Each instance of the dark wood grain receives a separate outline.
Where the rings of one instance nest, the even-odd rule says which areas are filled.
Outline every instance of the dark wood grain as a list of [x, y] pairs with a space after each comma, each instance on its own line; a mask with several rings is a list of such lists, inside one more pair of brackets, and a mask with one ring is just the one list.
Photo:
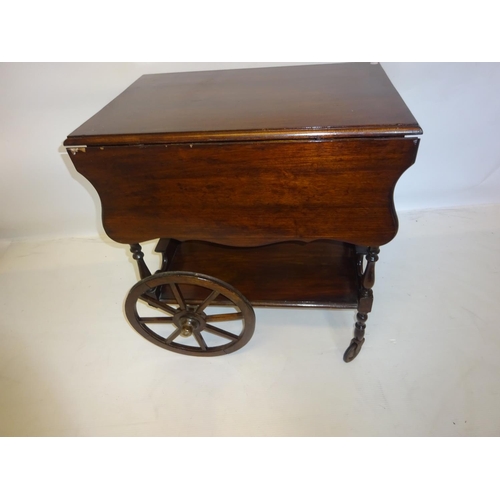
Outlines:
[[397, 220], [393, 205], [393, 190], [401, 174], [414, 162], [418, 145], [417, 138], [395, 138], [391, 139], [346, 139], [323, 142], [317, 141], [295, 141], [256, 143], [227, 143], [159, 146], [91, 147], [71, 157], [77, 169], [94, 185], [102, 201], [103, 225], [108, 235], [117, 242], [132, 243], [163, 237], [174, 238], [181, 241], [194, 239], [238, 246], [253, 246], [291, 240], [310, 241], [320, 239], [332, 239], [368, 246], [378, 246], [391, 240], [397, 232]]
[[361, 63], [310, 65], [287, 67], [144, 75], [98, 113], [69, 135], [64, 145], [112, 145], [193, 142], [293, 139], [316, 138], [383, 136], [421, 134], [420, 127], [379, 64]]
[[[349, 308], [356, 307], [358, 298], [358, 280], [356, 274], [356, 254], [354, 246], [331, 241], [319, 241], [306, 244], [296, 243], [283, 243], [253, 248], [234, 248], [209, 243], [189, 241], [179, 245], [168, 267], [168, 271], [188, 271], [215, 276], [239, 290], [254, 306], [301, 306], [335, 308]], [[182, 292], [187, 301], [201, 301], [204, 297], [196, 286], [191, 288], [184, 286]], [[166, 286], [162, 300], [175, 301], [172, 291]], [[224, 303], [228, 300], [221, 296], [216, 299], [215, 303]]]

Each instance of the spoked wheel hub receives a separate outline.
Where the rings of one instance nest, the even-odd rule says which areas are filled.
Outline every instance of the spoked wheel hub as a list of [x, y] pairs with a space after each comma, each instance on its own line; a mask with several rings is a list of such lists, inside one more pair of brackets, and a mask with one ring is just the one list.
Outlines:
[[187, 306], [187, 310], [181, 310], [173, 316], [173, 323], [176, 327], [181, 329], [180, 335], [183, 337], [188, 337], [205, 329], [206, 323], [206, 314], [202, 312], [197, 314], [195, 306]]

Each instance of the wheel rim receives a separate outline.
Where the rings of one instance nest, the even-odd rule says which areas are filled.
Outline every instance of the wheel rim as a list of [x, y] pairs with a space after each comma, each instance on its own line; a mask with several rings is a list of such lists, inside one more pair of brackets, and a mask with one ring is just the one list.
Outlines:
[[[125, 310], [127, 318], [136, 331], [148, 340], [165, 349], [182, 354], [198, 356], [214, 356], [228, 354], [242, 348], [252, 337], [255, 326], [255, 316], [252, 306], [245, 297], [232, 286], [216, 278], [202, 274], [186, 272], [164, 272], [147, 277], [136, 284], [130, 291], [125, 304]], [[187, 288], [200, 287], [196, 290], [203, 299], [194, 301], [185, 293]], [[166, 301], [154, 292], [165, 286], [169, 287], [171, 298]], [[212, 308], [219, 307], [221, 297], [225, 307], [230, 306], [235, 312], [213, 313]], [[138, 304], [146, 304], [152, 308], [149, 313], [138, 312]], [[231, 322], [232, 328], [225, 328], [223, 324], [227, 325]]]

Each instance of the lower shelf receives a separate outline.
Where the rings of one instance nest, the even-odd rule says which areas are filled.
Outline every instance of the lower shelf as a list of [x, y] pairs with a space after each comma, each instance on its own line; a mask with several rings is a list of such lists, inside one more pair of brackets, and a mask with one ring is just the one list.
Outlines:
[[[358, 303], [358, 282], [355, 247], [349, 244], [332, 241], [318, 241], [310, 243], [288, 242], [259, 247], [246, 248], [228, 247], [210, 243], [189, 240], [178, 245], [168, 268], [169, 271], [189, 271], [209, 275], [229, 283], [239, 291], [255, 306], [284, 307], [312, 307], [346, 309], [356, 308]], [[186, 298], [192, 301], [200, 301], [205, 298], [196, 294], [200, 291], [196, 286], [182, 291]], [[165, 299], [173, 298], [169, 287], [164, 287]]]

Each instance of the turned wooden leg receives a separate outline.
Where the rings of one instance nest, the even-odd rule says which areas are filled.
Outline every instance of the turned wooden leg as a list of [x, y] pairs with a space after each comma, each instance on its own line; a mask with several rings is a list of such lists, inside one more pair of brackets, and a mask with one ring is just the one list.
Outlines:
[[130, 249], [133, 259], [137, 262], [140, 277], [143, 279], [151, 275], [151, 273], [148, 268], [144, 260], [144, 253], [142, 252], [142, 248], [140, 244], [136, 243], [130, 245]]
[[364, 338], [366, 326], [366, 322], [368, 318], [368, 314], [358, 312], [356, 318], [357, 320], [355, 324], [354, 333], [354, 338], [360, 342], [364, 341]]
[[[344, 355], [344, 361], [349, 362], [356, 358], [360, 351], [365, 341], [366, 322], [368, 318], [368, 313], [371, 312], [373, 301], [373, 293], [372, 288], [375, 281], [375, 263], [378, 261], [379, 247], [369, 247], [365, 251], [358, 253], [358, 274], [359, 282], [358, 311], [356, 317], [356, 321], [354, 329], [354, 337]], [[363, 271], [363, 256], [366, 255], [366, 266]]]

